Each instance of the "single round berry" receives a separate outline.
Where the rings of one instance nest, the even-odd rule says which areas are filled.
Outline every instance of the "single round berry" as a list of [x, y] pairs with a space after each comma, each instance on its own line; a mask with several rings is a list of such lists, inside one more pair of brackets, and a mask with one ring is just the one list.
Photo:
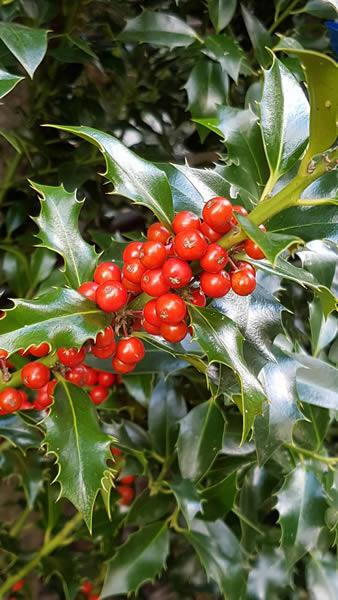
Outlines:
[[265, 254], [264, 253], [259, 247], [259, 246], [249, 239], [247, 239], [244, 243], [244, 249], [247, 255], [252, 258], [258, 260], [265, 258]]
[[200, 231], [196, 230], [185, 230], [178, 233], [174, 239], [174, 248], [177, 255], [182, 259], [192, 261], [201, 259], [207, 251], [208, 244], [204, 236]]
[[116, 345], [115, 340], [113, 343], [107, 346], [103, 347], [98, 347], [95, 345], [92, 347], [91, 352], [96, 358], [102, 359], [106, 359], [111, 357], [114, 353], [116, 348]]
[[144, 330], [148, 333], [152, 335], [160, 335], [160, 326], [154, 325], [146, 320], [147, 319], [142, 319], [142, 325]]
[[156, 306], [156, 302], [158, 302], [154, 299], [146, 303], [143, 309], [143, 316], [145, 320], [156, 327], [160, 327], [161, 321], [157, 313]]
[[254, 266], [249, 263], [245, 261], [238, 261], [237, 264], [237, 268], [240, 270], [247, 270], [251, 272], [254, 276], [256, 274], [256, 270]]
[[23, 383], [28, 387], [32, 389], [38, 389], [42, 387], [49, 381], [50, 377], [50, 370], [47, 366], [37, 361], [35, 362], [29, 363], [21, 369], [21, 378]]
[[126, 475], [126, 476], [119, 478], [119, 482], [124, 485], [133, 485], [133, 484], [135, 480], [136, 479], [134, 475]]
[[0, 410], [5, 414], [11, 413], [16, 411], [20, 409], [23, 401], [20, 391], [12, 387], [8, 387], [0, 392]]
[[136, 258], [139, 258], [139, 254], [143, 244], [142, 242], [135, 241], [129, 243], [124, 250], [122, 255], [124, 263], [125, 262], [129, 262]]
[[175, 216], [172, 224], [175, 234], [178, 234], [180, 231], [196, 229], [200, 229], [200, 220], [197, 215], [189, 211], [182, 211], [178, 213]]
[[167, 228], [166, 226], [159, 222], [156, 222], [149, 227], [147, 231], [147, 239], [150, 241], [154, 241], [159, 242], [163, 244], [167, 244], [170, 237], [171, 237], [171, 233]]
[[191, 297], [190, 301], [193, 305], [197, 306], [202, 307], [206, 306], [206, 297], [204, 293], [200, 288], [196, 288], [196, 289], [191, 290]]
[[113, 385], [116, 381], [116, 375], [112, 373], [105, 371], [100, 371], [99, 370], [97, 380], [98, 378], [98, 385], [100, 386], [109, 387]]
[[232, 214], [232, 204], [226, 198], [222, 197], [216, 197], [211, 199], [205, 204], [203, 208], [202, 215], [204, 220], [211, 228], [219, 233], [226, 233], [229, 229], [228, 221], [230, 221]]
[[116, 456], [120, 456], [122, 455], [122, 451], [119, 448], [115, 447], [111, 447], [111, 451], [112, 455], [118, 457]]
[[167, 252], [165, 247], [162, 243], [153, 241], [151, 240], [144, 243], [142, 248], [140, 252], [140, 259], [143, 266], [148, 269], [153, 269], [161, 267], [165, 261], [167, 257]]
[[172, 324], [174, 325], [180, 323], [185, 318], [186, 314], [186, 305], [183, 299], [175, 294], [171, 293], [167, 293], [159, 297], [156, 302], [156, 309], [158, 316], [162, 322]]
[[231, 287], [230, 277], [224, 270], [218, 273], [214, 273], [202, 272], [200, 276], [200, 283], [202, 290], [207, 296], [216, 298], [221, 297], [227, 294]]
[[115, 356], [112, 361], [112, 365], [114, 369], [117, 373], [126, 374], [134, 370], [136, 366], [136, 363], [132, 364], [129, 364], [125, 363]]
[[53, 398], [49, 397], [47, 392], [43, 390], [39, 389], [37, 393], [33, 404], [35, 410], [44, 410], [51, 406], [53, 403]]
[[92, 386], [96, 384], [98, 379], [97, 371], [94, 369], [89, 367], [88, 369], [87, 376], [87, 384], [88, 386]]
[[200, 265], [203, 270], [212, 273], [217, 273], [222, 270], [223, 270], [228, 261], [228, 253], [219, 245], [215, 243], [209, 245], [207, 251], [200, 261]]
[[122, 362], [128, 364], [133, 364], [138, 362], [143, 359], [145, 354], [145, 350], [143, 342], [138, 338], [130, 336], [120, 340], [117, 345], [116, 352], [116, 357]]
[[119, 266], [112, 262], [103, 262], [97, 266], [94, 272], [94, 281], [99, 284], [99, 285], [109, 281], [120, 281], [121, 277], [121, 272]]
[[134, 498], [135, 494], [134, 490], [131, 486], [120, 485], [116, 487], [117, 491], [120, 496], [119, 504], [123, 505], [127, 505], [126, 506], [131, 504]]
[[83, 386], [88, 385], [88, 368], [84, 365], [79, 365], [71, 369], [67, 372], [66, 377], [67, 380], [75, 385], [83, 387]]
[[138, 294], [142, 292], [142, 290], [141, 286], [130, 281], [123, 275], [123, 273], [122, 272], [121, 282], [123, 286], [127, 291], [132, 293], [134, 294]]
[[114, 332], [111, 326], [107, 326], [103, 331], [98, 333], [96, 337], [95, 344], [98, 347], [105, 347], [110, 345], [114, 342], [115, 338], [114, 336]]
[[141, 285], [142, 291], [151, 296], [156, 297], [161, 295], [169, 291], [169, 284], [163, 276], [161, 269], [154, 269], [152, 270], [147, 270], [144, 274], [141, 281]]
[[109, 391], [106, 386], [98, 385], [96, 386], [95, 386], [90, 390], [89, 395], [92, 401], [95, 405], [99, 405], [107, 399], [109, 392]]
[[23, 588], [25, 584], [25, 580], [24, 579], [20, 579], [13, 584], [11, 588], [11, 591], [15, 592], [19, 591]]
[[59, 348], [57, 351], [57, 355], [60, 362], [64, 365], [70, 367], [74, 367], [82, 363], [85, 357], [86, 353], [85, 348], [83, 347], [79, 349], [73, 347], [69, 348]]
[[172, 343], [177, 343], [181, 341], [187, 336], [188, 330], [187, 324], [183, 320], [183, 322], [173, 325], [174, 324], [163, 323], [160, 328], [160, 333], [163, 338], [168, 341]]
[[101, 284], [98, 288], [96, 294], [96, 301], [99, 307], [105, 312], [115, 312], [119, 310], [126, 305], [128, 298], [127, 291], [119, 281], [112, 281]]
[[139, 258], [135, 258], [129, 262], [124, 263], [122, 274], [123, 272], [123, 277], [127, 279], [131, 282], [138, 285], [146, 269]]
[[[211, 243], [217, 242], [221, 237], [221, 234], [212, 229], [207, 223], [203, 221], [200, 227], [201, 231], [206, 238]], [[229, 225], [229, 231], [231, 227]]]
[[251, 273], [248, 269], [241, 269], [231, 273], [231, 285], [234, 292], [238, 295], [242, 296], [246, 296], [252, 293], [256, 286], [256, 280], [255, 275]]
[[88, 595], [92, 592], [93, 588], [93, 584], [88, 580], [87, 580], [82, 583], [80, 588], [80, 592], [84, 594], [84, 595]]
[[38, 345], [34, 345], [29, 348], [29, 352], [32, 356], [37, 357], [43, 357], [47, 355], [48, 355], [49, 351], [50, 351], [49, 344], [45, 342], [42, 343]]
[[27, 393], [23, 390], [17, 390], [19, 393], [21, 397], [22, 402], [20, 408], [20, 410], [31, 410], [33, 407], [32, 403], [29, 401]]
[[99, 284], [93, 281], [87, 281], [89, 282], [85, 282], [78, 288], [78, 292], [89, 300], [95, 302], [96, 300], [96, 292]]
[[189, 283], [191, 279], [193, 274], [191, 268], [187, 262], [178, 258], [171, 257], [167, 259], [162, 268], [162, 273], [165, 280], [169, 283], [171, 288], [178, 289], [185, 286]]

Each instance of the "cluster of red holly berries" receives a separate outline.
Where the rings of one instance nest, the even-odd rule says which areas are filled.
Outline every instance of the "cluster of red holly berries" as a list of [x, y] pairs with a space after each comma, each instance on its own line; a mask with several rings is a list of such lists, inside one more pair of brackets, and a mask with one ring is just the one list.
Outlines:
[[[135, 475], [126, 475], [118, 478], [118, 485], [116, 486], [116, 490], [120, 497], [119, 504], [123, 506], [127, 506], [131, 504], [135, 496], [134, 484], [135, 480]], [[118, 469], [123, 459], [122, 451], [117, 447], [112, 447], [111, 452], [115, 459]]]
[[93, 591], [94, 587], [92, 582], [88, 580], [86, 580], [81, 584], [80, 591], [87, 599], [88, 600], [100, 600], [100, 596], [94, 593]]

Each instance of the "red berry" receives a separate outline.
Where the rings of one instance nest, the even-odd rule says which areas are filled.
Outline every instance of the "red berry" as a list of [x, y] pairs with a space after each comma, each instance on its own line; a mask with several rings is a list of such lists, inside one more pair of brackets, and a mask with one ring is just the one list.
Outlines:
[[0, 392], [0, 408], [3, 413], [6, 414], [14, 412], [20, 409], [23, 401], [20, 391], [12, 387], [8, 387]]
[[130, 281], [123, 275], [123, 273], [122, 272], [121, 282], [124, 288], [130, 292], [134, 294], [138, 294], [142, 292], [142, 290], [141, 286]]
[[121, 485], [120, 485], [116, 487], [117, 491], [120, 496], [119, 504], [123, 505], [130, 505], [134, 498], [135, 494], [134, 490], [132, 487]]
[[145, 354], [145, 350], [143, 342], [138, 338], [130, 336], [120, 340], [117, 345], [116, 352], [116, 356], [121, 362], [129, 364], [133, 364], [138, 362], [143, 359]]
[[131, 261], [124, 264], [122, 272], [123, 273], [123, 277], [127, 279], [131, 282], [135, 284], [139, 284], [140, 280], [141, 280], [142, 276], [146, 269], [139, 258], [136, 258]]
[[0, 359], [4, 359], [8, 358], [9, 355], [7, 351], [3, 349], [0, 349]]
[[156, 308], [156, 302], [158, 302], [154, 299], [146, 303], [143, 309], [143, 315], [145, 320], [156, 327], [160, 327], [161, 321], [157, 313]]
[[87, 373], [87, 385], [90, 386], [95, 385], [97, 382], [98, 377], [95, 369], [89, 367]]
[[45, 342], [42, 343], [38, 345], [34, 345], [29, 348], [29, 353], [35, 357], [41, 357], [46, 356], [49, 352], [50, 351], [49, 344]]
[[112, 365], [116, 372], [123, 374], [126, 374], [134, 370], [136, 366], [136, 363], [133, 364], [129, 364], [125, 363], [115, 356], [112, 361]]
[[189, 264], [185, 261], [175, 257], [167, 259], [162, 268], [162, 273], [165, 280], [169, 283], [171, 288], [177, 289], [185, 286], [189, 283], [191, 279], [193, 274]]
[[167, 293], [159, 297], [156, 302], [156, 310], [161, 322], [172, 324], [177, 324], [181, 322], [185, 318], [186, 314], [186, 305], [184, 301], [181, 297], [175, 294], [171, 293]]
[[232, 214], [232, 204], [226, 198], [222, 197], [216, 197], [211, 199], [204, 205], [202, 214], [205, 222], [213, 229], [219, 233], [226, 233], [229, 229], [228, 221], [230, 221]]
[[214, 273], [202, 272], [200, 276], [200, 284], [203, 292], [208, 296], [216, 298], [221, 297], [227, 294], [231, 287], [230, 277], [224, 270], [218, 273]]
[[[207, 239], [210, 243], [216, 242], [221, 238], [221, 234], [212, 229], [207, 223], [203, 221], [201, 224], [200, 228], [202, 232]], [[229, 227], [229, 231], [231, 229], [230, 225]]]
[[113, 385], [116, 381], [116, 375], [109, 372], [103, 371], [99, 371], [98, 374], [98, 382], [99, 386], [109, 387]]
[[122, 455], [122, 451], [118, 448], [116, 447], [112, 447], [111, 450], [112, 455], [116, 456], [120, 456]]
[[200, 231], [196, 230], [184, 230], [177, 234], [174, 240], [174, 248], [177, 255], [182, 259], [192, 261], [201, 259], [204, 255], [207, 249], [208, 245], [206, 240], [204, 236]]
[[180, 231], [196, 229], [200, 229], [200, 220], [197, 215], [189, 211], [182, 211], [178, 213], [175, 216], [172, 224], [175, 234], [178, 234]]
[[258, 260], [265, 258], [265, 254], [264, 253], [259, 247], [259, 246], [249, 239], [247, 239], [244, 243], [244, 249], [247, 255], [252, 258]]
[[92, 347], [91, 352], [96, 358], [102, 359], [106, 359], [111, 357], [114, 353], [116, 348], [116, 344], [114, 340], [114, 342], [108, 346], [102, 347], [98, 347], [95, 345]]
[[23, 579], [21, 579], [14, 583], [11, 588], [11, 591], [15, 592], [19, 591], [23, 588], [25, 584], [25, 580]]
[[96, 300], [96, 291], [98, 287], [98, 283], [97, 283], [93, 281], [87, 281], [89, 282], [85, 282], [78, 288], [78, 292], [89, 300], [95, 302]]
[[191, 291], [191, 300], [190, 300], [193, 305], [202, 307], [206, 306], [206, 297], [204, 293], [200, 288], [196, 288]]
[[241, 270], [247, 270], [251, 272], [254, 276], [256, 274], [256, 270], [253, 265], [245, 261], [238, 261], [237, 264], [237, 268]]
[[33, 408], [33, 404], [29, 401], [27, 393], [23, 390], [17, 390], [19, 393], [21, 397], [22, 403], [20, 407], [20, 410], [30, 410]]
[[88, 599], [89, 600], [101, 600], [99, 595], [97, 594], [89, 594]]
[[103, 311], [108, 312], [115, 312], [121, 309], [127, 303], [128, 297], [126, 290], [123, 286], [120, 281], [111, 281], [101, 284], [98, 288], [96, 294], [96, 301], [98, 305]]
[[75, 385], [82, 386], [88, 385], [88, 368], [84, 365], [79, 365], [69, 370], [66, 375], [66, 379]]
[[109, 281], [120, 281], [121, 277], [121, 271], [118, 265], [112, 262], [103, 262], [97, 266], [94, 272], [94, 281], [99, 284], [99, 285]]
[[254, 290], [256, 286], [256, 280], [255, 275], [251, 273], [247, 268], [235, 271], [231, 273], [231, 285], [233, 290], [237, 295], [244, 296], [251, 294]]
[[109, 392], [109, 391], [106, 386], [99, 385], [95, 386], [90, 390], [89, 395], [91, 399], [94, 404], [98, 405], [105, 401], [108, 396]]
[[133, 475], [129, 475], [119, 478], [119, 482], [124, 485], [129, 485], [129, 486], [133, 484], [135, 480], [135, 476]]
[[149, 241], [154, 241], [159, 242], [163, 244], [167, 244], [170, 237], [171, 237], [171, 233], [162, 223], [156, 222], [149, 227], [147, 231], [147, 237]]
[[145, 331], [150, 334], [155, 335], [160, 335], [160, 326], [156, 326], [149, 322], [145, 319], [142, 320], [142, 325]]
[[28, 387], [32, 389], [38, 389], [42, 387], [49, 381], [50, 377], [50, 369], [45, 365], [37, 361], [35, 362], [29, 363], [21, 369], [21, 378], [24, 384]]
[[144, 292], [151, 296], [157, 297], [169, 291], [169, 284], [164, 278], [161, 269], [155, 269], [151, 270], [147, 270], [144, 274], [141, 281], [141, 287]]
[[60, 348], [56, 351], [60, 362], [66, 366], [70, 367], [74, 367], [80, 364], [84, 360], [86, 353], [85, 348], [83, 347], [79, 349], [73, 347], [69, 348]]
[[57, 382], [57, 380], [55, 379], [53, 379], [49, 381], [47, 385], [47, 393], [50, 398], [52, 398], [54, 397], [54, 393]]
[[140, 252], [140, 259], [143, 266], [148, 269], [153, 269], [161, 267], [165, 261], [167, 257], [167, 252], [165, 247], [162, 243], [150, 240], [144, 243], [142, 248]]
[[80, 590], [83, 594], [88, 595], [92, 592], [93, 588], [93, 584], [88, 580], [84, 582], [83, 582], [80, 588]]
[[46, 391], [40, 389], [37, 393], [33, 404], [35, 410], [44, 410], [53, 404], [53, 398], [50, 397]]
[[96, 337], [95, 344], [98, 347], [105, 347], [110, 345], [115, 341], [114, 332], [111, 326], [107, 326], [103, 331], [98, 333]]
[[[248, 211], [243, 207], [239, 205], [233, 205], [232, 210], [233, 208], [233, 213], [237, 213], [245, 217], [248, 215]], [[232, 225], [236, 225], [238, 222], [235, 215], [233, 214], [231, 221]]]
[[224, 268], [228, 261], [228, 253], [219, 245], [215, 243], [209, 245], [207, 251], [200, 261], [200, 265], [203, 270], [212, 273], [216, 273], [220, 271]]
[[136, 258], [139, 258], [139, 254], [143, 244], [142, 242], [135, 241], [130, 243], [129, 243], [124, 250], [123, 253], [122, 257], [124, 262], [129, 262]]
[[168, 341], [172, 343], [177, 343], [183, 340], [186, 336], [188, 332], [188, 328], [185, 322], [183, 320], [182, 322], [174, 325], [173, 324], [163, 323], [160, 328], [160, 333], [163, 338]]

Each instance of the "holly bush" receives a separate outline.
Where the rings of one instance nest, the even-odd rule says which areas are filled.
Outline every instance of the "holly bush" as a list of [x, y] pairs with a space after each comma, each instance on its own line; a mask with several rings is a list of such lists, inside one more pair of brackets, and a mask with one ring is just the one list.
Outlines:
[[139, 598], [332, 599], [337, 597], [338, 474], [337, 465], [338, 356], [336, 303], [337, 281], [337, 68], [324, 20], [338, 17], [335, 0], [280, 1], [272, 3], [224, 1], [142, 3], [99, 0], [56, 3], [49, 0], [2, 0], [0, 89], [4, 113], [1, 203], [0, 433], [1, 545], [0, 598], [19, 598], [115, 598], [134, 593]]

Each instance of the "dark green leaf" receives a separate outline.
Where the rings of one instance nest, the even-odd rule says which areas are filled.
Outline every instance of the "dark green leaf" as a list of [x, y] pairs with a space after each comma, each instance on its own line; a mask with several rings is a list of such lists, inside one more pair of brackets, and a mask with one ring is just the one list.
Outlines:
[[237, 473], [233, 472], [220, 481], [205, 488], [202, 493], [203, 503], [203, 515], [207, 521], [213, 521], [220, 518], [224, 518], [227, 513], [231, 510], [234, 504], [237, 493]]
[[300, 365], [300, 367], [297, 372], [297, 388], [299, 396], [302, 402], [334, 410], [338, 410], [338, 397], [337, 393], [338, 387], [338, 369], [322, 360], [305, 355], [300, 354], [295, 357]]
[[180, 469], [183, 478], [193, 480], [197, 480], [203, 477], [214, 461], [222, 446], [224, 431], [224, 418], [217, 406], [213, 401], [208, 401], [193, 408], [180, 422], [180, 430], [177, 445], [178, 457]]
[[100, 310], [91, 302], [83, 298], [77, 291], [60, 288], [51, 290], [35, 300], [16, 300], [15, 307], [8, 311], [5, 318], [0, 319], [0, 347], [7, 350], [11, 354], [22, 348], [26, 349], [33, 344], [39, 344], [47, 340], [53, 350], [62, 347], [78, 347], [90, 338], [95, 339], [98, 332], [102, 330], [110, 323], [111, 315]]
[[306, 577], [308, 590], [311, 590], [311, 598], [314, 600], [335, 600], [338, 595], [338, 580], [337, 565], [335, 556], [329, 552], [325, 553], [319, 551], [313, 552], [306, 566]]
[[1, 22], [0, 25], [0, 38], [21, 64], [32, 79], [36, 69], [44, 58], [47, 48], [47, 30], [30, 28], [16, 23]]
[[9, 93], [18, 83], [24, 79], [25, 78], [15, 75], [11, 74], [7, 72], [2, 69], [0, 69], [0, 98], [4, 97], [7, 93]]
[[247, 600], [261, 600], [266, 599], [273, 600], [277, 600], [282, 597], [281, 595], [290, 584], [287, 567], [283, 554], [279, 548], [273, 548], [273, 549], [260, 552], [257, 557], [253, 566], [250, 570], [248, 581]]
[[316, 239], [326, 239], [338, 242], [338, 212], [336, 206], [314, 206], [312, 207], [294, 207], [281, 212], [268, 222], [268, 226], [269, 232], [273, 233], [294, 235], [300, 237], [305, 241], [310, 241]]
[[331, 19], [337, 19], [338, 15], [338, 6], [336, 0], [308, 0], [303, 10], [303, 11], [312, 15], [320, 18]]
[[165, 457], [170, 457], [173, 452], [178, 432], [178, 422], [186, 415], [186, 409], [184, 401], [182, 397], [169, 380], [166, 381], [162, 379], [155, 387], [150, 399], [148, 414], [148, 428], [154, 449], [161, 455]]
[[245, 60], [245, 55], [242, 49], [236, 40], [228, 35], [224, 34], [220, 34], [218, 35], [210, 35], [205, 40], [205, 44], [208, 50], [207, 54], [218, 61], [225, 73], [226, 73], [237, 83], [242, 64]]
[[33, 186], [40, 196], [41, 208], [40, 215], [34, 219], [39, 228], [38, 236], [41, 245], [61, 255], [64, 260], [65, 275], [70, 286], [77, 288], [85, 281], [91, 280], [98, 258], [94, 246], [87, 244], [79, 233], [78, 224], [79, 215], [83, 202], [76, 199], [76, 192], [68, 193], [62, 185], [57, 187], [39, 185], [34, 183]]
[[103, 599], [118, 594], [136, 593], [140, 586], [147, 581], [153, 581], [165, 565], [169, 550], [169, 533], [166, 523], [159, 522], [145, 526], [139, 531], [130, 535], [124, 544], [118, 548], [116, 554], [108, 563], [108, 568], [101, 596]]
[[111, 458], [110, 447], [112, 443], [112, 438], [101, 431], [97, 419], [97, 413], [86, 392], [62, 379], [56, 386], [55, 401], [51, 410], [45, 420], [47, 452], [55, 455], [58, 468], [58, 473], [55, 480], [60, 484], [60, 496], [68, 498], [81, 513], [90, 531], [92, 527], [92, 516], [95, 499], [99, 491], [103, 488], [105, 493], [109, 493], [113, 483], [113, 475], [107, 464], [107, 460]]
[[210, 19], [217, 33], [223, 30], [230, 22], [234, 15], [236, 8], [237, 0], [208, 0], [208, 7]]
[[37, 248], [32, 254], [30, 260], [31, 282], [31, 289], [35, 289], [35, 286], [47, 279], [51, 274], [55, 266], [56, 258], [55, 254], [51, 252], [45, 248]]
[[201, 57], [194, 66], [191, 72], [188, 80], [184, 87], [185, 87], [188, 97], [188, 107], [194, 119], [198, 119], [202, 117], [213, 116], [217, 113], [218, 106], [226, 103], [228, 91], [228, 80], [227, 75], [223, 73], [221, 66], [217, 63], [205, 57]]
[[127, 375], [123, 376], [123, 381], [127, 389], [129, 394], [138, 402], [143, 406], [146, 407], [148, 406], [152, 394], [153, 386], [153, 381], [154, 377], [153, 374], [137, 374]]
[[202, 512], [202, 508], [201, 499], [193, 483], [187, 479], [179, 479], [170, 483], [170, 486], [174, 493], [179, 508], [183, 514], [189, 529], [190, 529], [198, 512]]
[[37, 497], [43, 486], [43, 480], [41, 472], [41, 462], [37, 453], [29, 452], [25, 457], [20, 453], [12, 450], [5, 454], [9, 455], [13, 470], [20, 478], [24, 489], [28, 507], [32, 509], [35, 503]]
[[243, 17], [248, 34], [255, 52], [256, 59], [262, 66], [266, 67], [271, 61], [271, 56], [266, 48], [272, 47], [273, 39], [265, 27], [252, 13], [247, 10], [243, 4], [241, 6]]
[[326, 506], [324, 491], [316, 476], [310, 467], [299, 465], [287, 476], [282, 487], [277, 493], [277, 497], [278, 501], [276, 507], [279, 513], [279, 521], [282, 531], [281, 544], [285, 554], [289, 567], [296, 562], [306, 553], [316, 548], [319, 535], [324, 524], [324, 517]]
[[83, 126], [52, 126], [74, 134], [92, 143], [99, 148], [105, 160], [107, 169], [105, 176], [114, 184], [114, 193], [122, 195], [130, 199], [135, 203], [144, 205], [154, 212], [159, 220], [170, 227], [173, 217], [173, 207], [170, 187], [166, 175], [151, 163], [139, 157], [115, 138], [98, 130]]
[[196, 32], [183, 21], [175, 16], [165, 13], [144, 10], [140, 15], [128, 21], [126, 26], [123, 31], [119, 34], [118, 39], [125, 42], [148, 43], [155, 45], [173, 48], [180, 46], [187, 46], [198, 39]]
[[170, 512], [172, 512], [174, 506], [173, 499], [169, 494], [158, 494], [151, 496], [149, 491], [146, 487], [136, 498], [129, 510], [126, 519], [126, 523], [129, 524], [143, 526], [165, 517]]
[[278, 257], [283, 251], [291, 246], [301, 244], [302, 240], [294, 236], [277, 234], [278, 233], [262, 232], [259, 227], [246, 218], [241, 215], [238, 215], [238, 220], [243, 230], [249, 238], [253, 240], [262, 250], [266, 258], [274, 265]]
[[40, 446], [42, 438], [42, 433], [33, 423], [31, 424], [25, 421], [20, 414], [9, 414], [11, 415], [0, 416], [0, 436], [10, 441], [14, 446], [18, 448], [24, 453], [30, 448], [36, 448]]
[[105, 432], [117, 438], [118, 446], [125, 450], [139, 452], [150, 447], [148, 434], [138, 425], [130, 421], [124, 420], [122, 423], [116, 423], [104, 424], [103, 428]]

